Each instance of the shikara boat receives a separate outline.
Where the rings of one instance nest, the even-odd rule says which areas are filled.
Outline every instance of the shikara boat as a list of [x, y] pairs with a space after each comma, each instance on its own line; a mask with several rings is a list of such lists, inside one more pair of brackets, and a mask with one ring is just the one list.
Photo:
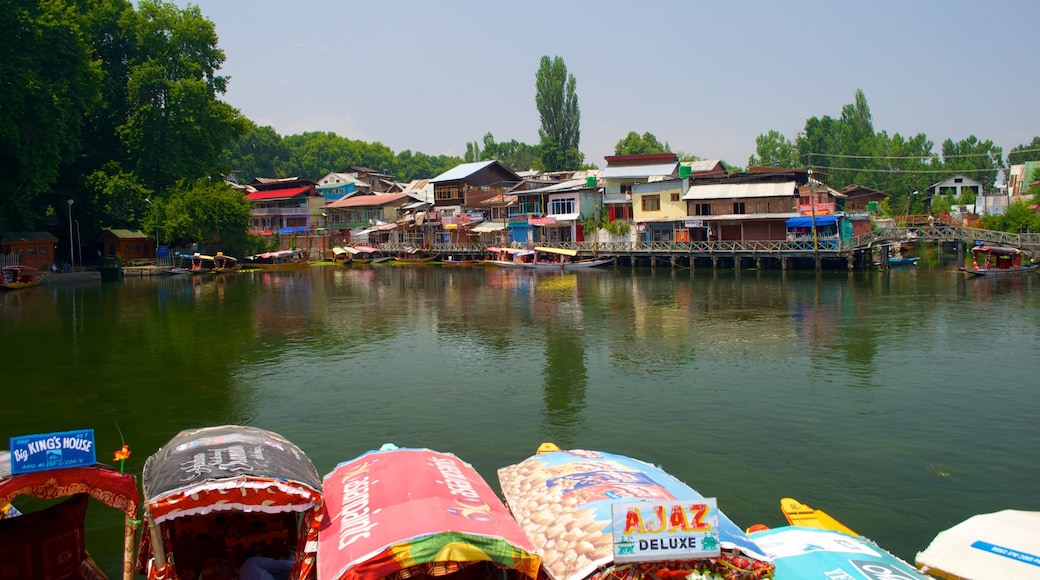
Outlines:
[[992, 580], [1012, 579], [1033, 580], [1040, 579], [1040, 511], [1003, 510], [999, 512], [975, 515], [938, 534], [924, 551], [918, 553], [915, 560], [918, 567], [929, 575], [945, 579]]
[[774, 579], [779, 580], [797, 580], [807, 578], [841, 578], [847, 580], [915, 580], [927, 578], [910, 565], [849, 528], [822, 510], [816, 510], [791, 498], [783, 498], [781, 508], [790, 525], [770, 529], [762, 525], [753, 526], [748, 536], [771, 557], [775, 566]]
[[578, 251], [571, 249], [544, 247], [535, 247], [535, 259], [523, 266], [535, 269], [564, 270], [591, 268], [611, 263], [612, 259], [573, 260]]
[[[85, 541], [86, 532], [84, 522], [90, 497], [110, 507], [125, 513], [122, 579], [133, 580], [136, 520], [140, 503], [140, 495], [135, 477], [104, 465], [95, 464], [26, 473], [12, 474], [11, 452], [0, 450], [0, 578], [66, 578], [103, 579], [108, 578], [87, 552]], [[61, 501], [38, 511], [19, 513], [11, 502], [22, 496]]]
[[533, 546], [495, 493], [474, 468], [454, 455], [430, 450], [401, 448], [389, 444], [339, 465], [323, 479], [327, 513], [321, 529], [318, 547], [318, 580], [371, 580], [444, 576], [461, 579], [494, 578], [505, 580], [537, 579], [541, 563]]
[[972, 268], [960, 268], [961, 271], [979, 276], [1002, 276], [1033, 272], [1040, 270], [1040, 262], [1023, 265], [1024, 252], [1018, 248], [997, 246], [989, 246], [977, 243], [972, 249]]
[[190, 258], [188, 269], [189, 274], [203, 274], [212, 272], [214, 268], [214, 258], [215, 257], [198, 253], [194, 253]]
[[267, 558], [287, 564], [292, 559], [290, 579], [312, 578], [322, 507], [321, 481], [310, 459], [296, 446], [276, 433], [256, 428], [230, 425], [181, 431], [146, 461], [142, 475], [147, 530], [143, 537], [137, 571], [152, 580], [212, 578], [238, 579], [242, 566], [251, 566], [251, 558]]
[[492, 246], [487, 248], [489, 258], [483, 262], [488, 265], [515, 268], [524, 268], [533, 261], [535, 254], [533, 250], [510, 248], [504, 248]]
[[37, 270], [31, 267], [22, 265], [10, 265], [2, 267], [2, 277], [0, 277], [0, 286], [5, 290], [14, 290], [38, 286], [41, 282], [40, 278], [36, 275]]
[[351, 263], [359, 265], [363, 265], [377, 263], [382, 263], [391, 260], [391, 256], [385, 256], [379, 248], [365, 245], [355, 245], [344, 248], [353, 254]]
[[307, 268], [310, 264], [306, 250], [298, 248], [296, 249], [289, 249], [263, 253], [247, 257], [242, 260], [242, 265], [252, 268], [256, 268], [266, 270], [289, 270]]
[[656, 466], [621, 455], [589, 450], [560, 450], [553, 444], [543, 444], [537, 455], [497, 471], [507, 505], [542, 557], [543, 569], [551, 580], [631, 580], [647, 578], [679, 579], [712, 573], [726, 579], [767, 578], [773, 569], [769, 557], [717, 507], [716, 498], [706, 498]]
[[432, 262], [436, 260], [437, 256], [431, 255], [424, 255], [422, 251], [417, 248], [409, 247], [405, 247], [389, 260], [390, 264], [406, 265], [419, 264], [424, 264]]
[[213, 271], [216, 273], [225, 273], [234, 271], [238, 269], [238, 262], [237, 258], [225, 255], [223, 252], [218, 252], [213, 258]]

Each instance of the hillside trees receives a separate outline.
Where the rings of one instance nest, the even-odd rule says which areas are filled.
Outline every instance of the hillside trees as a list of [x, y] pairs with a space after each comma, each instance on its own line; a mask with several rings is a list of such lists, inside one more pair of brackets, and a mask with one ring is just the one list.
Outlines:
[[1007, 163], [1010, 165], [1022, 164], [1028, 161], [1040, 161], [1040, 136], [1035, 136], [1031, 142], [1032, 143], [1019, 145], [1013, 148], [1009, 153]]

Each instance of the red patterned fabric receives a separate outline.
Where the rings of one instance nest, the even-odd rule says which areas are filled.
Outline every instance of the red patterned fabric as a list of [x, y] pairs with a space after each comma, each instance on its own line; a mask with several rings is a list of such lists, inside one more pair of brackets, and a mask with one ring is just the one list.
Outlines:
[[97, 465], [15, 475], [0, 482], [0, 505], [5, 505], [20, 495], [27, 495], [47, 499], [53, 499], [83, 493], [87, 494], [111, 507], [121, 510], [131, 519], [136, 519], [140, 500], [140, 495], [135, 477], [130, 474], [122, 474], [111, 468], [101, 465]]
[[87, 557], [85, 546], [84, 523], [88, 500], [84, 493], [42, 510], [25, 514], [14, 518], [0, 520], [0, 580], [18, 580], [31, 578], [42, 580], [60, 580], [80, 578], [80, 565]]

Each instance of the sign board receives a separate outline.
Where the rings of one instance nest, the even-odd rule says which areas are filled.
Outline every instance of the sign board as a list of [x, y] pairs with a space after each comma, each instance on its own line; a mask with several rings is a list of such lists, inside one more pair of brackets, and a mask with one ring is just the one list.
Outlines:
[[80, 430], [10, 437], [11, 473], [16, 474], [92, 465], [96, 463], [96, 454], [93, 428]]
[[703, 220], [685, 220], [684, 223], [684, 227], [689, 228], [698, 228], [705, 227]]
[[536, 226], [541, 226], [556, 225], [556, 218], [553, 216], [549, 216], [547, 217], [530, 217], [528, 221], [529, 225]]
[[162, 245], [157, 247], [157, 257], [164, 258], [170, 256], [169, 246]]
[[612, 503], [612, 525], [614, 545], [614, 561], [618, 563], [694, 559], [718, 557], [720, 553], [717, 501], [714, 497], [681, 501], [633, 501]]
[[834, 203], [818, 203], [814, 204], [799, 204], [799, 214], [805, 216], [818, 215], [816, 216], [827, 215], [834, 215], [836, 207]]

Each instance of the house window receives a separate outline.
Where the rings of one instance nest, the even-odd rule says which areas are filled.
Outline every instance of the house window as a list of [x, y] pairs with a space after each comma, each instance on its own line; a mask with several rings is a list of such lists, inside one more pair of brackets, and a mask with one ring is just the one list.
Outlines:
[[435, 188], [435, 199], [440, 200], [458, 199], [459, 195], [459, 190], [457, 186], [445, 186], [447, 187]]
[[700, 216], [706, 216], [711, 215], [710, 207], [710, 203], [699, 203], [695, 205], [695, 215]]
[[733, 214], [746, 214], [745, 206], [745, 202], [733, 202]]
[[672, 193], [670, 196], [670, 201], [673, 202], [679, 202], [680, 200], [680, 194], [678, 193]]
[[648, 212], [660, 210], [660, 195], [643, 195], [641, 199], [641, 206], [642, 210]]
[[550, 201], [548, 211], [549, 215], [571, 214], [576, 212], [575, 207], [576, 202], [574, 198], [564, 198], [560, 199], [554, 199]]

